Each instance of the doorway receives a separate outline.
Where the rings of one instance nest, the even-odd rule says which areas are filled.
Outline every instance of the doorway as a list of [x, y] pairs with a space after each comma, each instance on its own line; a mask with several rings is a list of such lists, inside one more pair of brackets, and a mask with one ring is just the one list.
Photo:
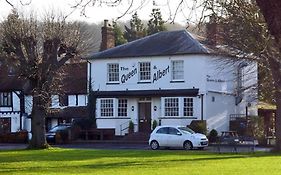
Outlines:
[[140, 110], [138, 111], [139, 117], [139, 132], [150, 133], [151, 131], [151, 102], [139, 102], [138, 109]]

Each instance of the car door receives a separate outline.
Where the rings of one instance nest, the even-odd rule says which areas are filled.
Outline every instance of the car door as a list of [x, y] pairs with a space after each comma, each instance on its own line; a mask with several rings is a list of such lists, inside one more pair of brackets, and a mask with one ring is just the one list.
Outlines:
[[183, 138], [182, 134], [178, 129], [173, 127], [169, 127], [169, 133], [167, 142], [167, 146], [174, 147], [182, 147], [183, 143]]
[[160, 128], [156, 131], [155, 136], [155, 140], [157, 140], [159, 144], [159, 146], [167, 146], [167, 141], [169, 136], [168, 132], [169, 134], [169, 128], [167, 127], [163, 127], [161, 128]]

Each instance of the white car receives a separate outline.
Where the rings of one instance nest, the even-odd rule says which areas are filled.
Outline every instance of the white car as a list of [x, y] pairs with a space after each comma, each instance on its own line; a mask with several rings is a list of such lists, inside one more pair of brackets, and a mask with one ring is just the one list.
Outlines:
[[203, 149], [208, 146], [208, 140], [205, 134], [195, 133], [194, 131], [187, 127], [179, 126], [157, 126], [153, 131], [150, 136], [149, 143], [150, 147], [154, 150], [159, 149], [159, 147], [179, 147], [183, 148], [187, 150], [195, 148], [202, 149]]

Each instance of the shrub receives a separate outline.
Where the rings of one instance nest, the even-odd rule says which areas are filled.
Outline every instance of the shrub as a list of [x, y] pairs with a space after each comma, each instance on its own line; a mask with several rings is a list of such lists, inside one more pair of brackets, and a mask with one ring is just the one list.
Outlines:
[[128, 130], [129, 134], [134, 133], [134, 123], [131, 121], [130, 120]]
[[153, 120], [152, 127], [153, 131], [158, 125], [158, 124], [156, 120]]
[[192, 130], [198, 133], [206, 134], [207, 130], [206, 125], [206, 120], [193, 120], [189, 126]]
[[209, 142], [213, 143], [217, 142], [218, 138], [218, 132], [214, 129], [213, 128], [210, 132], [208, 137], [209, 141]]

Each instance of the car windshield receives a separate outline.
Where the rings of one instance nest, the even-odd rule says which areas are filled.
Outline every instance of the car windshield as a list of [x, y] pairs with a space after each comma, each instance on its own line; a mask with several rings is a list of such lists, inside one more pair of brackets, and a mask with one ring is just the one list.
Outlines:
[[68, 126], [62, 125], [60, 126], [56, 126], [50, 130], [48, 131], [51, 132], [55, 132], [63, 130], [67, 130], [66, 129], [70, 127]]
[[191, 129], [187, 127], [179, 127], [178, 129], [182, 131], [184, 133], [189, 133], [194, 134], [195, 132]]

